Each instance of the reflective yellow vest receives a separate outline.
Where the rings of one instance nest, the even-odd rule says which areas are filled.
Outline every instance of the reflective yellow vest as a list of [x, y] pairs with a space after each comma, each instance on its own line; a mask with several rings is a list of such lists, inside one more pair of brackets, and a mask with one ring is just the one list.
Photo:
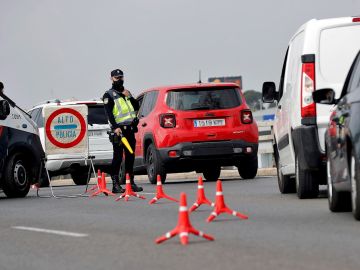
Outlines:
[[129, 98], [127, 97], [122, 97], [118, 95], [115, 91], [111, 90], [109, 90], [110, 94], [113, 98], [115, 103], [112, 112], [114, 117], [117, 124], [121, 124], [125, 125], [126, 124], [130, 124], [136, 116], [136, 113], [133, 107]]

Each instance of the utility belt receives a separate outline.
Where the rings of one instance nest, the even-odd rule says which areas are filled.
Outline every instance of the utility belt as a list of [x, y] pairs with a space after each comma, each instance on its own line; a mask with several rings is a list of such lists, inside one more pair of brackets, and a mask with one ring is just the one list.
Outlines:
[[[139, 122], [138, 118], [136, 116], [132, 122], [127, 124], [121, 125], [120, 126], [121, 129], [124, 134], [132, 133], [136, 133], [138, 130], [137, 126]], [[109, 139], [111, 143], [118, 144], [120, 145], [122, 143], [121, 140], [122, 135], [120, 136], [117, 135], [114, 131], [114, 129], [110, 131], [107, 131], [108, 136], [109, 134]]]

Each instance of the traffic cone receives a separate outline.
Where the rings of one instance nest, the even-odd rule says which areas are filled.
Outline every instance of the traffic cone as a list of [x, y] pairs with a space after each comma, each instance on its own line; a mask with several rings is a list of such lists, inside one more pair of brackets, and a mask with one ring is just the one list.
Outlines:
[[205, 234], [201, 231], [199, 231], [192, 227], [189, 217], [189, 213], [187, 208], [186, 195], [183, 191], [180, 195], [179, 211], [178, 222], [177, 226], [172, 230], [164, 235], [160, 237], [155, 240], [156, 243], [159, 244], [175, 236], [175, 235], [179, 235], [180, 241], [182, 245], [187, 245], [188, 243], [188, 237], [189, 233], [191, 233], [195, 235], [200, 236], [208, 240], [213, 241], [214, 239], [212, 236]]
[[241, 219], [248, 219], [248, 216], [245, 215], [239, 212], [234, 211], [227, 207], [224, 201], [224, 198], [222, 188], [222, 184], [221, 180], [217, 180], [216, 199], [215, 206], [214, 210], [207, 219], [207, 222], [210, 222], [216, 218], [214, 217], [216, 217], [222, 213], [227, 213], [240, 218]]
[[100, 169], [98, 169], [97, 178], [97, 184], [95, 185], [90, 189], [86, 191], [86, 193], [97, 190], [100, 188], [101, 182], [101, 173]]
[[123, 198], [125, 197], [125, 201], [128, 201], [130, 196], [133, 196], [142, 199], [146, 199], [145, 197], [138, 194], [133, 191], [131, 185], [130, 178], [129, 174], [126, 174], [126, 181], [125, 192], [116, 199], [116, 201], [118, 201]]
[[[100, 188], [89, 196], [92, 197], [96, 196], [101, 193], [104, 193], [107, 197], [108, 195], [115, 196], [115, 194], [111, 192], [107, 189], [105, 177], [105, 173], [104, 172], [101, 174], [100, 183], [98, 183], [99, 187]], [[99, 182], [99, 177], [98, 180]]]
[[191, 212], [197, 209], [200, 205], [205, 204], [206, 204], [213, 207], [215, 204], [211, 202], [206, 198], [204, 190], [203, 180], [201, 176], [198, 179], [198, 185], [197, 200], [192, 206], [190, 209], [190, 213]]
[[161, 178], [160, 175], [157, 175], [157, 191], [156, 196], [148, 203], [151, 204], [152, 204], [156, 202], [160, 199], [163, 198], [176, 202], [179, 202], [176, 199], [169, 196], [164, 193], [162, 186]]

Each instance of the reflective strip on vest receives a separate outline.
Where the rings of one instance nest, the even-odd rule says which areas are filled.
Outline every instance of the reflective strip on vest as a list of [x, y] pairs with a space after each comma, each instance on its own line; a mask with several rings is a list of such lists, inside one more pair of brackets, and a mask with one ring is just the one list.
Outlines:
[[130, 124], [136, 116], [136, 114], [132, 105], [130, 101], [127, 97], [125, 99], [121, 97], [114, 99], [115, 105], [113, 108], [113, 113], [115, 120], [117, 124]]

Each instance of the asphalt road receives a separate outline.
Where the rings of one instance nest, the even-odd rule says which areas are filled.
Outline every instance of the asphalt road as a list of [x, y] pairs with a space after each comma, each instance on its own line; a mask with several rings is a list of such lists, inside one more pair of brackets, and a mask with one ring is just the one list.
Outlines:
[[[0, 193], [0, 269], [27, 269], [161, 269], [317, 269], [360, 269], [360, 223], [355, 221], [349, 213], [330, 213], [327, 206], [327, 201], [325, 197], [309, 200], [298, 200], [295, 195], [279, 195], [275, 177], [259, 177], [253, 180], [224, 179], [223, 184], [225, 199], [228, 206], [250, 216], [249, 220], [240, 220], [235, 217], [226, 215], [220, 216], [212, 223], [205, 222], [212, 209], [204, 205], [190, 216], [193, 226], [215, 237], [215, 241], [211, 242], [192, 236], [188, 246], [182, 246], [177, 237], [158, 245], [154, 243], [155, 238], [169, 231], [177, 224], [178, 214], [178, 204], [162, 200], [154, 205], [148, 205], [148, 201], [154, 196], [154, 186], [144, 182], [146, 201], [133, 198], [128, 202], [115, 202], [113, 197], [79, 198], [56, 199], [52, 198], [38, 198], [33, 190], [26, 199], [7, 199]], [[178, 196], [180, 192], [187, 192], [189, 205], [195, 201], [197, 184], [194, 180], [172, 180], [163, 187], [170, 196]], [[56, 194], [72, 194], [82, 192], [82, 187], [56, 187]], [[206, 196], [213, 201], [215, 194], [215, 183], [205, 183]], [[39, 191], [42, 196], [49, 194], [49, 188]]]

